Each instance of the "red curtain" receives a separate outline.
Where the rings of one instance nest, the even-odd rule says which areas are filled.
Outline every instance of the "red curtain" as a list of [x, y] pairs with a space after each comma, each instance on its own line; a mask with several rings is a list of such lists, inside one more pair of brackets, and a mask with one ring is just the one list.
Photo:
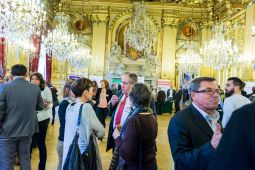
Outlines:
[[47, 54], [46, 55], [46, 81], [50, 83], [51, 83], [51, 78], [52, 66], [51, 68], [52, 63], [52, 59], [51, 55]]
[[6, 65], [5, 59], [6, 61], [5, 49], [6, 45], [5, 44], [5, 40], [4, 38], [0, 38], [0, 76], [1, 74], [4, 78], [6, 71], [6, 67], [5, 63]]
[[29, 64], [29, 71], [30, 73], [34, 72], [37, 72], [38, 70], [39, 59], [40, 49], [41, 40], [40, 37], [34, 36], [32, 36], [32, 42], [33, 44], [36, 49], [35, 54], [31, 57], [30, 57], [29, 61], [30, 59]]

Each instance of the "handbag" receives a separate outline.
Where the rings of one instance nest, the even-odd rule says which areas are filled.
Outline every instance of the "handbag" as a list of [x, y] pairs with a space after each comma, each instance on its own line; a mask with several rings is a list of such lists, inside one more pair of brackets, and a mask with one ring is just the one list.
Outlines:
[[85, 170], [97, 170], [99, 169], [97, 163], [96, 159], [97, 160], [98, 159], [97, 156], [97, 150], [94, 142], [95, 138], [95, 137], [94, 133], [92, 133], [89, 140], [89, 144], [86, 149], [82, 154], [83, 163], [85, 168]]
[[82, 156], [80, 152], [80, 150], [78, 144], [79, 132], [79, 128], [81, 116], [83, 104], [80, 107], [79, 111], [79, 115], [78, 117], [76, 133], [73, 139], [72, 143], [69, 148], [67, 155], [67, 156], [64, 163], [63, 170], [85, 170], [85, 169]]

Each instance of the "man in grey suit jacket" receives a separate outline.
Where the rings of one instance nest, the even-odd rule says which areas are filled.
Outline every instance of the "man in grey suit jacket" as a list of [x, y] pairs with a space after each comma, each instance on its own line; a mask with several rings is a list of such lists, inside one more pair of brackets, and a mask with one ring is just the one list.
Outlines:
[[27, 69], [24, 65], [16, 64], [11, 69], [11, 73], [13, 76], [13, 81], [0, 85], [0, 170], [8, 170], [13, 169], [15, 156], [17, 150], [20, 158], [21, 170], [31, 170], [30, 159], [30, 147], [32, 136], [38, 128], [38, 124], [37, 119], [36, 110], [42, 110], [44, 107], [43, 99], [42, 99], [40, 90], [38, 86], [27, 81], [25, 79], [27, 73]]

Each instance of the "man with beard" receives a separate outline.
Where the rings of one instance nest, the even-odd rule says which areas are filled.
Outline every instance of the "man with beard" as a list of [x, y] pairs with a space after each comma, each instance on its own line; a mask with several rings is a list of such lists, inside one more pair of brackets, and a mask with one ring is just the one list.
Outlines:
[[225, 89], [225, 94], [227, 98], [225, 99], [223, 109], [223, 115], [222, 124], [223, 128], [225, 128], [233, 112], [238, 109], [247, 104], [251, 103], [251, 101], [247, 98], [241, 95], [241, 91], [243, 83], [242, 80], [237, 77], [230, 77], [229, 79], [228, 77], [227, 83]]

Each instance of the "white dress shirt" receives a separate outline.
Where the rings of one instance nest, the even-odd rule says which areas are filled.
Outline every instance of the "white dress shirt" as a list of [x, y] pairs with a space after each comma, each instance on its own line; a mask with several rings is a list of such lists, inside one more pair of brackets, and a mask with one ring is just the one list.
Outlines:
[[[194, 103], [192, 103], [194, 107], [198, 110], [205, 119], [210, 127], [211, 127], [211, 128], [214, 132], [216, 129], [216, 124], [220, 117], [219, 112], [215, 110], [216, 111], [211, 112], [213, 113], [211, 114], [210, 115], [201, 109], [193, 102]], [[211, 121], [211, 122], [207, 119], [209, 118]]]
[[[128, 116], [131, 111], [130, 99], [131, 98], [127, 97], [123, 112], [121, 118], [120, 124], [123, 125], [126, 120]], [[113, 123], [113, 128], [117, 127], [116, 126], [115, 122], [116, 120], [116, 118], [120, 105], [123, 101], [125, 97], [125, 95], [122, 95], [122, 98], [120, 100], [116, 109]]]

